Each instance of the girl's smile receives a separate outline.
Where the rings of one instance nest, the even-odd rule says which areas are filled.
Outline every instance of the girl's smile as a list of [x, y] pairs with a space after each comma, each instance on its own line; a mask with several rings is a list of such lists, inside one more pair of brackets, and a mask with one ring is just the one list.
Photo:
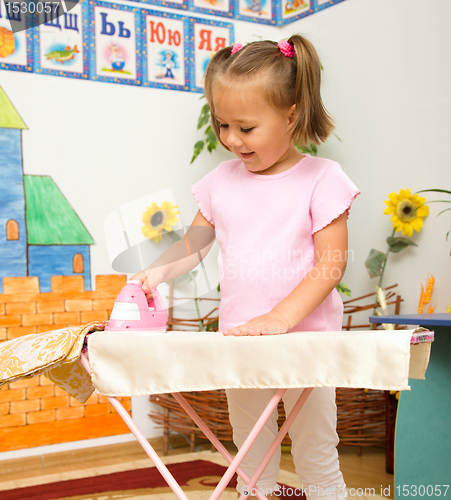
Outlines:
[[295, 106], [285, 110], [280, 110], [271, 105], [260, 92], [245, 92], [235, 88], [223, 88], [215, 91], [214, 100], [214, 114], [219, 123], [221, 142], [232, 152], [241, 159], [248, 170], [253, 173], [265, 175], [273, 175], [288, 170], [302, 159], [303, 155], [294, 147], [291, 128], [293, 123], [295, 112]]

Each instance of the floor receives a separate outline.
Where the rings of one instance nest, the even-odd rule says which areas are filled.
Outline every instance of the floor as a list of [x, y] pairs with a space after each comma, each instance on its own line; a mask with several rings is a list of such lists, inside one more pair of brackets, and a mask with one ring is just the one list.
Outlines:
[[[57, 481], [59, 475], [66, 477], [71, 474], [82, 475], [82, 471], [112, 466], [120, 469], [121, 464], [127, 469], [133, 468], [133, 463], [140, 463], [143, 459], [148, 460], [144, 452], [138, 443], [134, 442], [100, 447], [52, 454], [0, 462], [0, 490], [21, 486], [39, 483], [42, 476], [53, 476], [53, 480]], [[352, 500], [352, 491], [355, 491], [355, 496], [374, 496], [374, 494], [393, 499], [393, 475], [385, 473], [385, 455], [383, 449], [371, 448], [364, 448], [360, 457], [354, 447], [340, 447], [339, 452], [342, 471], [350, 494], [349, 500]], [[294, 467], [290, 453], [282, 453], [281, 469], [294, 473]], [[187, 453], [190, 449], [179, 439], [173, 441], [173, 447], [170, 453], [175, 454]], [[210, 450], [209, 444], [200, 442], [197, 446], [196, 450]], [[157, 452], [161, 454], [162, 445], [161, 440], [152, 443]], [[225, 443], [230, 452], [234, 452], [232, 443]]]

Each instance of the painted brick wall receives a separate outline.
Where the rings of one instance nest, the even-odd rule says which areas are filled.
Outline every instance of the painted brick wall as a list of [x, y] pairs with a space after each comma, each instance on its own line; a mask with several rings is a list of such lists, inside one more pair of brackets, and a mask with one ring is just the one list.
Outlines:
[[[93, 394], [84, 405], [78, 402], [43, 376], [40, 376], [5, 385], [0, 391], [0, 452], [92, 438], [128, 433], [128, 429], [104, 396]], [[116, 275], [96, 276], [96, 291], [85, 291], [83, 276], [55, 276], [51, 278], [52, 292], [40, 293], [38, 277], [3, 278], [4, 293], [0, 295], [0, 342], [13, 339], [24, 335], [59, 329], [68, 326], [82, 325], [90, 322], [107, 320], [113, 307], [115, 299], [125, 283], [127, 277]], [[130, 398], [120, 398], [125, 408], [130, 412], [131, 404]]]

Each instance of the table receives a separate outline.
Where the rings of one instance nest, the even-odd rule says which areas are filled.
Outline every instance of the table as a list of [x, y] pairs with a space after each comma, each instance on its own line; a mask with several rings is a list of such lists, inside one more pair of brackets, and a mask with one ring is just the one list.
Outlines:
[[[435, 335], [425, 381], [410, 380], [411, 391], [402, 392], [399, 401], [395, 433], [395, 498], [413, 497], [444, 496], [447, 485], [451, 485], [451, 314], [414, 314], [410, 315], [374, 316], [370, 317], [371, 323], [390, 323], [400, 325], [418, 325], [434, 331]], [[446, 493], [446, 498], [451, 496], [451, 487]]]

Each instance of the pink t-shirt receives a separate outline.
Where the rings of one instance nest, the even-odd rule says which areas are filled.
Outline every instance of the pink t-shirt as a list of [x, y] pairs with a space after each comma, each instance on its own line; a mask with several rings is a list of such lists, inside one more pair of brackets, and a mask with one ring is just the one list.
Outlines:
[[[314, 244], [313, 235], [350, 208], [359, 191], [343, 171], [338, 163], [330, 160], [307, 155], [287, 171], [273, 175], [262, 175], [249, 172], [239, 159], [224, 162], [194, 185], [192, 192], [204, 217], [215, 226], [216, 236], [220, 248], [219, 261], [221, 300], [219, 311], [219, 330], [223, 331], [242, 324], [257, 316], [267, 313], [288, 295], [314, 266]], [[305, 319], [291, 331], [340, 331], [342, 326], [343, 304], [338, 292], [334, 289], [320, 306]]]

